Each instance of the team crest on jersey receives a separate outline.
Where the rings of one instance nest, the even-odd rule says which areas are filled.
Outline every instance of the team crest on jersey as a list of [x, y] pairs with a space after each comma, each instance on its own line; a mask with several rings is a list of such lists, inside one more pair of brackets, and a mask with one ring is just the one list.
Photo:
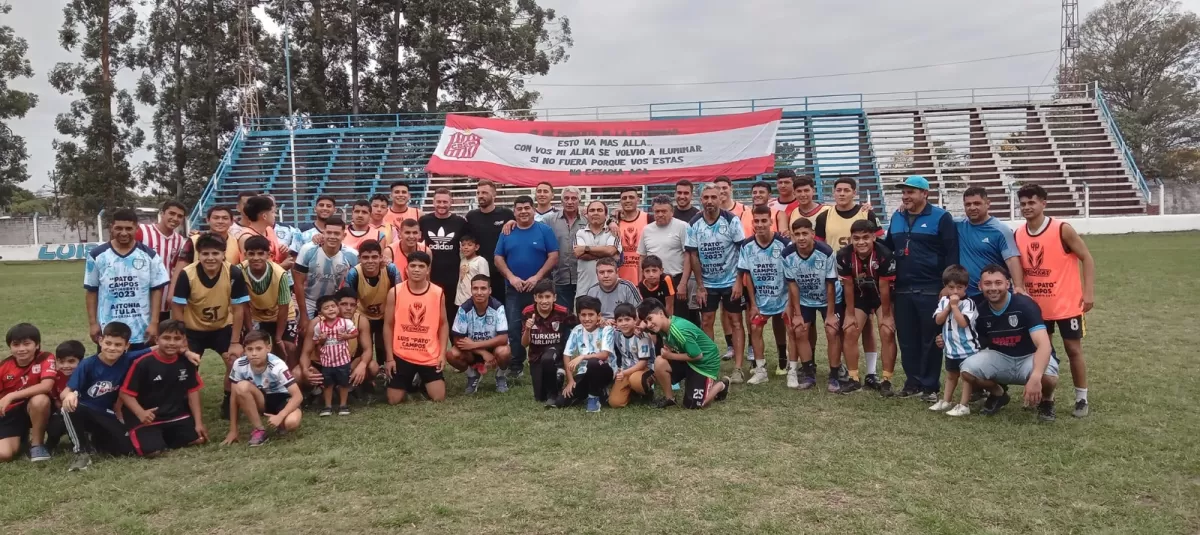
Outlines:
[[39, 364], [34, 364], [31, 368], [31, 373], [35, 375], [42, 373], [41, 372], [41, 365]]
[[5, 381], [11, 381], [15, 379], [15, 377], [13, 374], [9, 374], [4, 377]]
[[1008, 318], [1008, 322], [1010, 326], [1015, 328], [1018, 324], [1018, 318], [1014, 315], [1010, 315]]
[[100, 381], [90, 387], [87, 391], [89, 397], [95, 398], [117, 391], [117, 387], [110, 381]]
[[557, 331], [560, 329], [560, 322], [558, 321], [553, 321], [550, 323], [552, 330]]
[[133, 268], [138, 271], [144, 270], [147, 266], [147, 262], [145, 258], [141, 257], [133, 258], [132, 264]]
[[632, 226], [624, 228], [623, 235], [622, 244], [625, 250], [636, 250], [638, 246], [638, 242], [637, 229]]
[[182, 382], [187, 380], [188, 378], [188, 371], [185, 369], [181, 369], [179, 375], [178, 380]]
[[409, 305], [409, 317], [411, 325], [424, 325], [426, 313], [423, 303], [416, 302]]

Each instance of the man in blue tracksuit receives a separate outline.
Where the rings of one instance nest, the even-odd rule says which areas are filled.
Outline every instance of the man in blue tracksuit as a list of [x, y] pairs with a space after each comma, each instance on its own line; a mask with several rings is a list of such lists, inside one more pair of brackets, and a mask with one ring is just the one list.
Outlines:
[[944, 268], [959, 263], [958, 233], [952, 215], [945, 210], [928, 204], [929, 183], [923, 176], [909, 176], [901, 185], [903, 206], [891, 217], [885, 245], [895, 253], [896, 271], [894, 298], [894, 315], [902, 365], [907, 378], [899, 397], [918, 395], [930, 403], [938, 400], [941, 365], [941, 353], [934, 343], [940, 331], [934, 317], [942, 285], [941, 279]]

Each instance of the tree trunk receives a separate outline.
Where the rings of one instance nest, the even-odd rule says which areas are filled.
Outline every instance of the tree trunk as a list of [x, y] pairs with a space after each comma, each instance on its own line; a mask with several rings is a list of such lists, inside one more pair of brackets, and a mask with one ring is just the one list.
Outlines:
[[219, 112], [217, 108], [218, 83], [216, 77], [214, 62], [214, 58], [221, 51], [222, 47], [214, 34], [216, 26], [215, 13], [215, 0], [208, 0], [208, 10], [206, 20], [206, 44], [207, 50], [205, 62], [205, 70], [206, 78], [204, 86], [206, 91], [204, 98], [208, 117], [207, 143], [208, 155], [211, 161], [219, 157]]
[[403, 8], [402, 4], [402, 0], [395, 0], [393, 19], [393, 35], [392, 46], [390, 52], [395, 55], [395, 64], [390, 74], [391, 78], [390, 94], [391, 100], [391, 111], [398, 114], [401, 110], [401, 92], [400, 83], [401, 55], [400, 26]]
[[316, 96], [315, 102], [308, 103], [312, 106], [311, 113], [323, 116], [326, 112], [325, 100], [326, 76], [326, 63], [324, 53], [326, 49], [325, 36], [325, 24], [323, 18], [322, 0], [312, 0], [313, 13], [312, 26], [313, 36], [312, 51], [312, 61], [309, 66], [312, 79], [311, 94]]
[[187, 156], [184, 144], [183, 119], [184, 101], [184, 75], [182, 62], [183, 18], [182, 0], [174, 0], [175, 11], [174, 32], [174, 46], [173, 69], [175, 81], [175, 105], [172, 118], [172, 126], [174, 133], [174, 161], [175, 199], [183, 199], [185, 184], [185, 171]]
[[110, 60], [110, 38], [111, 2], [107, 0], [102, 3], [101, 23], [99, 28], [101, 44], [100, 56], [103, 105], [102, 111], [104, 120], [103, 135], [105, 160], [111, 171], [114, 164], [115, 140], [112, 108], [113, 88]]

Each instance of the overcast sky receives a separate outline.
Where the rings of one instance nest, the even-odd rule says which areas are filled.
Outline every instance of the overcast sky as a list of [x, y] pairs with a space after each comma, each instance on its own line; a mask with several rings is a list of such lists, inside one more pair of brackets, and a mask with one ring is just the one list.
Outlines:
[[[833, 74], [953, 62], [1058, 49], [1061, 5], [1057, 0], [1008, 0], [1000, 3], [971, 0], [652, 0], [540, 0], [570, 19], [575, 43], [568, 62], [554, 67], [549, 75], [530, 84], [579, 84], [583, 87], [538, 86], [544, 107], [600, 106], [721, 99], [742, 99], [831, 94], [1028, 85], [1042, 84], [1057, 59], [1057, 52], [1000, 60], [923, 69], [804, 80], [736, 84], [639, 87], [595, 87], [590, 84], [655, 83], [672, 84]], [[22, 186], [35, 191], [48, 183], [47, 174], [53, 167], [54, 116], [67, 110], [74, 97], [57, 94], [49, 85], [46, 75], [55, 63], [76, 60], [56, 42], [65, 0], [9, 0], [14, 9], [3, 22], [29, 41], [29, 56], [36, 72], [33, 79], [15, 80], [14, 88], [38, 92], [41, 102], [26, 118], [10, 126], [28, 142], [30, 180]], [[1085, 15], [1102, 1], [1081, 0], [1081, 10]], [[1200, 0], [1184, 0], [1185, 9], [1200, 10]], [[149, 131], [149, 113], [142, 113], [143, 128]]]

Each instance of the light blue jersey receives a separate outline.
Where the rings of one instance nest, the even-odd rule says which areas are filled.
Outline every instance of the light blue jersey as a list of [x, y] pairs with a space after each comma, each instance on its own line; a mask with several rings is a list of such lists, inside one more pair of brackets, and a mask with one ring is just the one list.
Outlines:
[[[576, 325], [572, 331], [567, 341], [564, 351], [564, 357], [569, 359], [584, 355], [603, 352], [607, 352], [610, 366], [614, 355], [614, 341], [615, 329], [610, 326], [602, 325], [588, 332], [583, 325]], [[587, 372], [587, 363], [585, 359], [574, 371], [577, 376]]]
[[788, 306], [788, 293], [783, 252], [790, 246], [790, 242], [776, 233], [766, 247], [761, 246], [755, 237], [748, 238], [740, 249], [737, 268], [739, 272], [749, 274], [754, 287], [754, 302], [760, 314], [768, 316], [782, 314]]
[[722, 210], [714, 223], [710, 225], [704, 218], [703, 212], [696, 215], [689, 224], [685, 238], [685, 248], [687, 252], [698, 252], [703, 283], [706, 288], [723, 289], [732, 287], [737, 270], [739, 245], [745, 238], [740, 220], [730, 212]]
[[274, 231], [279, 243], [290, 251], [294, 253], [298, 252], [303, 243], [296, 243], [300, 236], [300, 231], [295, 227], [282, 224], [276, 223], [274, 227]]
[[507, 334], [507, 319], [504, 306], [495, 298], [491, 298], [482, 316], [477, 311], [473, 300], [466, 301], [458, 309], [452, 323], [451, 334], [453, 338], [468, 338], [473, 341], [477, 342], [489, 340], [501, 334]]
[[156, 289], [164, 289], [170, 283], [170, 274], [156, 252], [140, 243], [136, 243], [132, 251], [123, 256], [117, 253], [109, 242], [89, 250], [85, 266], [84, 289], [97, 294], [97, 319], [101, 327], [115, 321], [128, 325], [132, 332], [130, 343], [146, 343], [145, 332], [150, 323], [152, 313], [157, 313], [159, 304], [150, 305], [151, 292]]
[[315, 236], [322, 233], [322, 231], [314, 226], [302, 231], [297, 228], [294, 234], [291, 242], [289, 246], [291, 251], [298, 253], [307, 245], [312, 244]]
[[302, 247], [298, 255], [293, 270], [307, 275], [305, 286], [305, 299], [307, 303], [307, 312], [311, 318], [315, 313], [315, 303], [318, 298], [327, 295], [331, 295], [340, 288], [351, 268], [358, 264], [358, 254], [354, 249], [342, 246], [340, 250], [331, 257], [327, 255], [322, 247], [312, 243], [308, 243]]
[[[945, 356], [950, 359], [964, 359], [978, 353], [981, 347], [974, 326], [978, 316], [978, 312], [972, 299], [963, 297], [958, 306], [960, 311], [967, 321], [967, 327], [960, 326], [955, 320], [953, 313], [948, 315], [942, 329]], [[950, 297], [941, 297], [934, 314], [935, 318], [940, 313], [950, 307]]]
[[841, 285], [837, 275], [835, 253], [828, 244], [817, 240], [810, 255], [806, 258], [802, 257], [794, 245], [788, 247], [784, 254], [786, 276], [788, 280], [796, 283], [799, 290], [801, 306], [812, 308], [827, 308], [827, 281], [833, 281], [835, 286], [835, 303], [841, 303], [843, 298]]

